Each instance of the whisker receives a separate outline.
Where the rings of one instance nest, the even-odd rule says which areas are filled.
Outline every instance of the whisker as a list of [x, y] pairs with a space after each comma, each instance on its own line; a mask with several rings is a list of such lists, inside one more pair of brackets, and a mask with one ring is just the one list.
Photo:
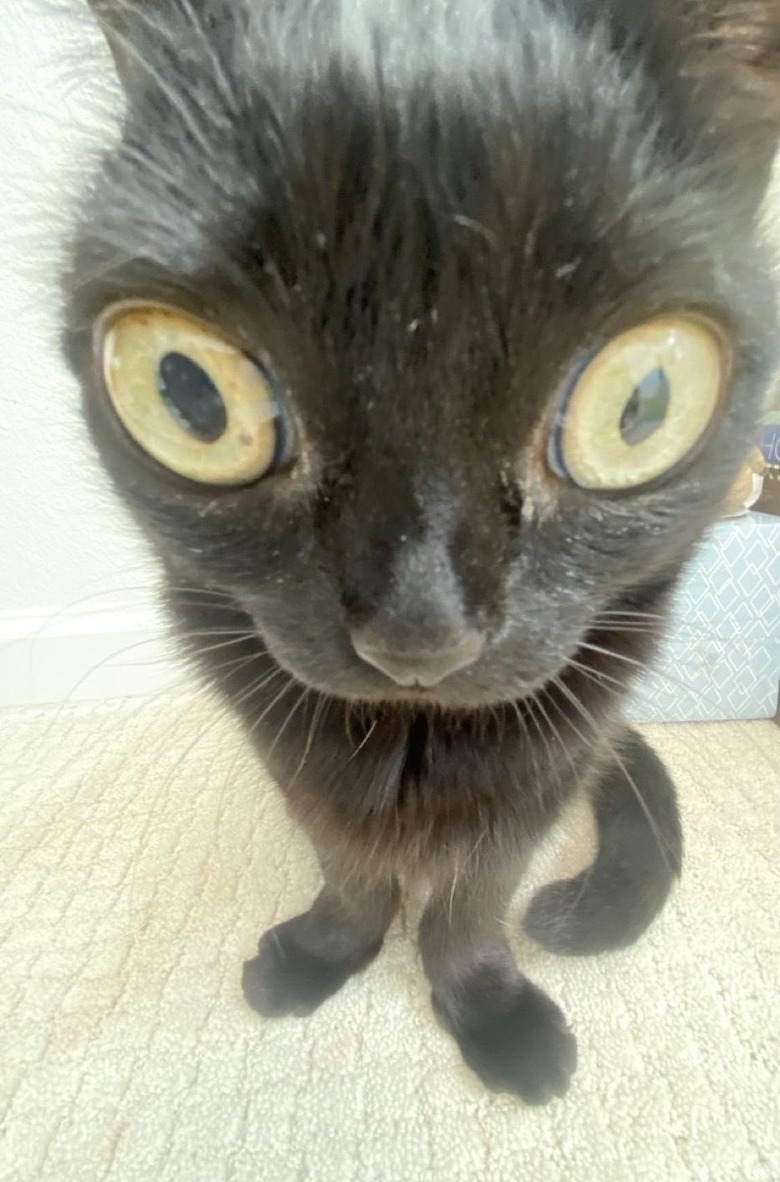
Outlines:
[[302, 757], [290, 783], [289, 788], [293, 785], [303, 770], [308, 759], [314, 740], [317, 728], [324, 712], [327, 700], [323, 694], [317, 693], [316, 701]]
[[[674, 874], [674, 869], [667, 856], [667, 850], [673, 854], [671, 846], [667, 843], [634, 780], [611, 740], [607, 739], [602, 735], [601, 740], [605, 745], [625, 776], [647, 820], [666, 866], [670, 873]], [[557, 676], [552, 680], [556, 687], [574, 707], [586, 722], [593, 730], [595, 736], [600, 729], [592, 714], [562, 680]]]
[[[722, 703], [714, 695], [687, 681], [672, 674], [661, 664], [654, 661], [644, 662], [635, 659], [611, 649], [593, 645], [584, 641], [580, 645], [580, 649], [596, 652], [602, 655], [619, 660], [649, 676], [667, 681], [672, 685], [696, 697], [707, 706], [717, 711], [722, 707]], [[629, 693], [640, 685], [635, 674], [633, 681], [624, 683], [623, 688]], [[602, 678], [610, 676], [600, 670], [595, 670]]]
[[487, 836], [489, 831], [489, 827], [485, 826], [474, 844], [464, 859], [456, 866], [449, 897], [448, 912], [448, 923], [452, 925], [452, 920], [454, 905], [454, 900], [458, 882], [466, 867], [477, 851], [479, 847]]
[[[46, 629], [71, 615], [86, 615], [109, 614], [149, 606], [160, 607], [162, 584], [139, 584], [134, 586], [122, 586], [105, 588], [74, 599], [52, 610], [37, 626], [24, 635], [5, 642], [0, 648], [23, 641], [34, 641], [46, 634]], [[187, 593], [193, 592], [207, 596], [203, 601], [203, 605], [212, 607], [216, 610], [239, 611], [228, 593], [215, 590], [206, 591], [202, 588], [185, 586], [181, 588], [174, 584], [166, 588]], [[107, 596], [117, 596], [147, 591], [153, 593], [153, 597], [139, 605], [132, 602], [111, 603], [90, 608], [86, 611], [81, 611], [82, 606]], [[220, 601], [212, 603], [210, 598], [213, 594]], [[227, 601], [223, 605], [222, 598]], [[195, 601], [194, 606], [200, 605]]]
[[582, 673], [597, 684], [602, 685], [604, 681], [608, 681], [622, 691], [626, 691], [631, 689], [631, 683], [617, 678], [610, 674], [572, 658], [567, 662], [573, 668]]
[[209, 662], [209, 677], [202, 679], [205, 684], [214, 689], [220, 689], [214, 676], [216, 673], [224, 673], [229, 670], [235, 671], [240, 668], [248, 664], [255, 662], [261, 658], [258, 654], [252, 653], [243, 656], [217, 662], [213, 664]]
[[253, 735], [260, 724], [270, 712], [287, 693], [298, 684], [294, 677], [288, 676], [287, 682], [282, 689], [256, 718], [253, 722], [249, 729], [248, 734]]
[[[228, 636], [232, 638], [217, 643], [205, 646], [195, 646], [190, 649], [185, 649], [183, 655], [187, 657], [201, 657], [224, 648], [251, 641], [257, 641], [257, 634], [251, 631], [239, 630], [215, 629], [217, 630], [198, 630], [181, 633], [174, 633], [174, 638], [178, 640], [188, 640], [199, 637]], [[262, 651], [256, 654], [259, 658], [264, 655]]]
[[657, 636], [662, 644], [674, 635], [683, 635], [688, 643], [694, 642], [697, 638], [705, 640], [716, 640], [727, 642], [738, 640], [746, 644], [761, 644], [772, 639], [772, 631], [768, 628], [764, 631], [751, 630], [751, 635], [746, 638], [739, 630], [729, 634], [714, 632], [708, 624], [691, 621], [681, 621], [667, 631], [660, 631], [654, 626], [641, 623], [631, 624], [597, 623], [591, 631], [604, 632], [617, 635], [630, 634]]
[[667, 614], [621, 609], [608, 609], [600, 613], [599, 618], [627, 617], [635, 619], [646, 619], [663, 622], [669, 618]]
[[[377, 725], [377, 719], [375, 718], [358, 746], [354, 749], [347, 762], [350, 763], [360, 752], [367, 744]], [[349, 737], [351, 742], [351, 734]]]
[[596, 645], [586, 641], [582, 641], [579, 647], [611, 658], [621, 660], [643, 671], [650, 668], [649, 664], [619, 652], [615, 650]]
[[[550, 744], [540, 721], [536, 716], [536, 707], [540, 710], [553, 736], [559, 743], [566, 757], [570, 760], [565, 744], [550, 720], [543, 706], [538, 691], [532, 696], [531, 703], [530, 717], [543, 744], [546, 752], [549, 765], [549, 772], [554, 775], [556, 767], [556, 760]], [[541, 802], [542, 797], [541, 778], [536, 793]]]
[[269, 673], [263, 678], [258, 678], [242, 691], [236, 698], [232, 699], [232, 706], [239, 706], [248, 700], [258, 692], [269, 685], [280, 676], [284, 676], [284, 671], [280, 668], [276, 668]]
[[268, 751], [268, 755], [271, 755], [280, 739], [299, 707], [311, 692], [307, 686], [296, 700], [287, 715], [284, 722], [279, 729]]
[[[577, 728], [573, 726], [560, 705], [555, 699], [549, 696], [549, 689], [544, 689], [542, 693], [558, 711], [566, 722], [568, 721], [578, 738], [588, 749], [595, 750], [595, 743], [584, 736]], [[580, 889], [572, 902], [570, 910], [574, 912], [589, 883], [595, 867], [595, 857], [587, 867], [583, 875], [583, 881]], [[573, 767], [577, 789], [580, 790], [581, 786], [579, 776], [569, 756], [569, 763]], [[559, 737], [564, 749], [568, 750], [561, 736]]]
[[[514, 711], [518, 721], [522, 727], [525, 743], [525, 749], [530, 753], [533, 763], [533, 774], [538, 778], [540, 777], [539, 766], [537, 756], [536, 745], [532, 740], [527, 720], [517, 701], [512, 700], [510, 704]], [[532, 713], [536, 698], [533, 694], [529, 701], [529, 709]], [[548, 750], [548, 760], [550, 757]]]

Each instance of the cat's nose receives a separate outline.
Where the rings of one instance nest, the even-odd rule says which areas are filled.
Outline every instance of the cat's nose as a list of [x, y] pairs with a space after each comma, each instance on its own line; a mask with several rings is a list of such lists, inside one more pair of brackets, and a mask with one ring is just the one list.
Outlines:
[[431, 648], [405, 645], [392, 645], [386, 636], [369, 625], [352, 631], [353, 647], [362, 660], [376, 668], [399, 685], [407, 687], [416, 686], [430, 688], [454, 673], [475, 663], [484, 649], [486, 634], [474, 629], [466, 629]]

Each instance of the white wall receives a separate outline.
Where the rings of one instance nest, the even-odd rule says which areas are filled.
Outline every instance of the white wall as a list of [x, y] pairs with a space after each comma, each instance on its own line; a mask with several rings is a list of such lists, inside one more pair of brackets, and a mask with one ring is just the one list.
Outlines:
[[[153, 597], [139, 588], [154, 576], [146, 554], [96, 463], [79, 416], [77, 386], [61, 359], [58, 340], [58, 270], [76, 199], [96, 152], [113, 137], [122, 103], [110, 59], [83, 0], [0, 0], [0, 427], [0, 703], [56, 698], [73, 691], [82, 674], [124, 643], [141, 638], [154, 625], [147, 609]], [[132, 683], [126, 672], [107, 676], [101, 668], [83, 687], [88, 696], [118, 691]], [[18, 637], [35, 634], [35, 644], [19, 644]], [[120, 589], [113, 597], [103, 593], [111, 587]]]

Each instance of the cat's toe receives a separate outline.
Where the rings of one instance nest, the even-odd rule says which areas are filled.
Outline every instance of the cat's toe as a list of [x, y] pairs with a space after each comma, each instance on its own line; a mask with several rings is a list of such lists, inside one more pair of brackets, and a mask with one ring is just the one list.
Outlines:
[[267, 1017], [279, 1017], [287, 1015], [306, 1016], [336, 992], [350, 976], [364, 968], [378, 953], [381, 941], [349, 956], [333, 959], [311, 953], [294, 941], [294, 920], [266, 932], [260, 942], [257, 956], [243, 965], [242, 986], [246, 1000], [257, 1011]]
[[564, 1014], [554, 1002], [530, 982], [523, 980], [514, 992], [496, 1005], [489, 997], [477, 1008], [471, 1007], [468, 1017], [454, 1020], [433, 1002], [439, 1017], [455, 1037], [465, 1061], [492, 1090], [516, 1094], [530, 1105], [544, 1104], [566, 1093], [577, 1064], [576, 1039], [569, 1029]]

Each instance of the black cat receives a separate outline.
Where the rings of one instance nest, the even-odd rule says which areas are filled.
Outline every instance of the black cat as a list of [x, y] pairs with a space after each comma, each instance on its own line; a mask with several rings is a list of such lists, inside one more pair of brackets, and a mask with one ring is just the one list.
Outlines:
[[680, 868], [682, 843], [673, 786], [657, 758], [620, 718], [628, 686], [655, 649], [669, 594], [694, 543], [716, 512], [744, 455], [775, 358], [773, 290], [756, 226], [780, 124], [780, 14], [774, 0], [487, 0], [158, 0], [95, 0], [128, 97], [122, 141], [107, 154], [82, 213], [66, 284], [68, 358], [83, 384], [88, 421], [109, 472], [159, 555], [182, 645], [236, 708], [319, 854], [325, 883], [311, 910], [268, 933], [243, 973], [247, 999], [264, 1014], [308, 1013], [378, 953], [405, 880], [420, 875], [431, 887], [419, 939], [437, 1016], [486, 1083], [538, 1103], [565, 1092], [577, 1053], [561, 1010], [519, 971], [505, 938], [504, 914], [531, 850], [574, 792], [591, 794], [600, 832], [597, 858], [586, 875], [542, 889], [525, 919], [527, 930], [547, 948], [579, 955], [630, 943], [659, 911]]

